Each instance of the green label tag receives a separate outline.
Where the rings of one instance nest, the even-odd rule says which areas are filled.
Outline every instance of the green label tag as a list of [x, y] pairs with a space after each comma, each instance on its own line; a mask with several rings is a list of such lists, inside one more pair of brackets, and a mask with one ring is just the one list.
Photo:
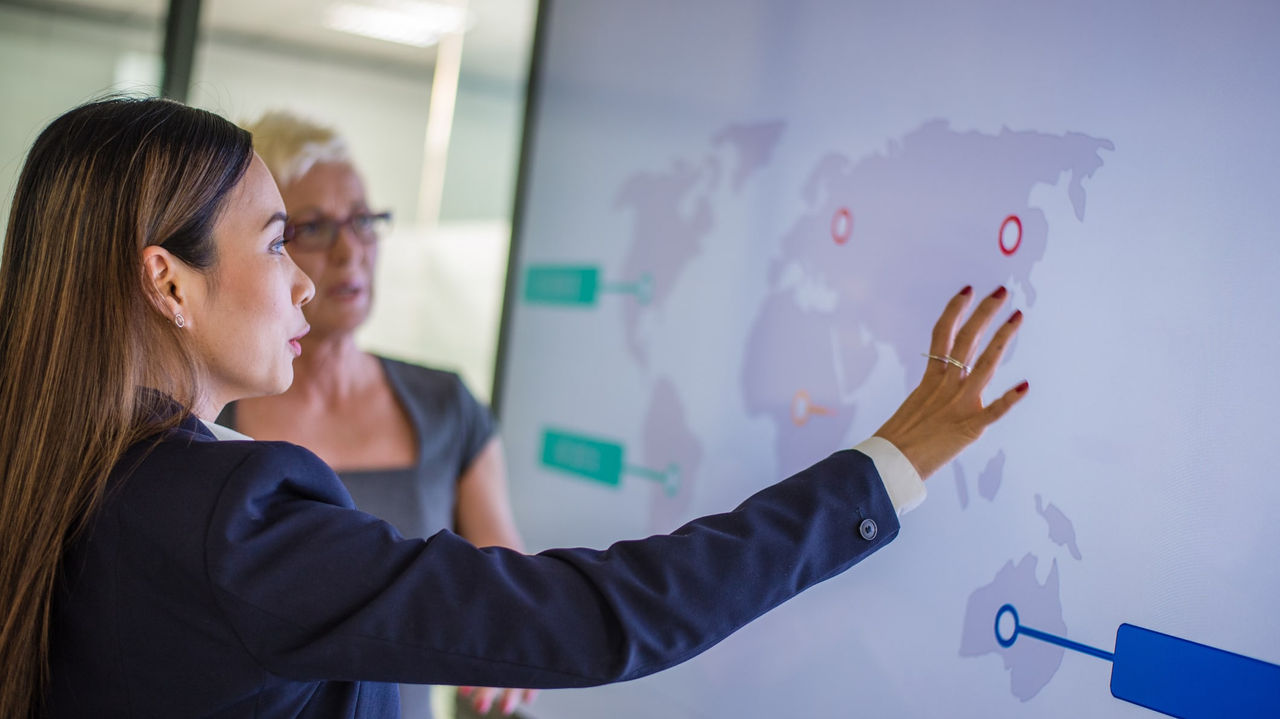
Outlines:
[[624, 448], [620, 444], [554, 430], [544, 431], [541, 461], [545, 466], [578, 475], [611, 486], [620, 486], [622, 477]]
[[599, 268], [582, 266], [534, 266], [527, 269], [525, 278], [524, 297], [525, 301], [531, 303], [590, 306], [596, 304], [600, 283]]

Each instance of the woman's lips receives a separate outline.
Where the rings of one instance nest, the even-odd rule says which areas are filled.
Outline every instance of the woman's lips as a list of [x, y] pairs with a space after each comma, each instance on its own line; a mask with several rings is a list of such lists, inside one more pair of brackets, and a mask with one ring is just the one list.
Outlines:
[[365, 288], [362, 284], [352, 283], [343, 283], [330, 287], [326, 293], [326, 297], [340, 301], [348, 301], [356, 299], [362, 296], [365, 292]]
[[302, 351], [300, 339], [309, 333], [310, 327], [308, 323], [298, 335], [290, 339], [288, 343], [291, 349], [294, 354], [295, 358], [301, 355]]

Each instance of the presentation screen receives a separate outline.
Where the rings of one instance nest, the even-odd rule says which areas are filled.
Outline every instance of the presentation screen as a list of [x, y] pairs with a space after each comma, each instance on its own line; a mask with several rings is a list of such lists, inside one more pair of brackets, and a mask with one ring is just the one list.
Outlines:
[[923, 375], [931, 328], [946, 301], [968, 284], [982, 297], [1003, 285], [1026, 319], [989, 389], [987, 401], [1027, 379], [1025, 400], [951, 464], [927, 479], [928, 500], [904, 516], [897, 540], [847, 573], [809, 590], [678, 669], [608, 688], [545, 692], [531, 710], [533, 717], [1005, 717], [1280, 716], [1280, 65], [1280, 4], [1272, 2], [927, 2], [641, 0], [555, 2], [543, 8], [500, 383], [500, 413], [518, 519], [530, 547], [593, 546], [670, 531], [693, 517], [730, 510], [749, 494], [873, 434]]

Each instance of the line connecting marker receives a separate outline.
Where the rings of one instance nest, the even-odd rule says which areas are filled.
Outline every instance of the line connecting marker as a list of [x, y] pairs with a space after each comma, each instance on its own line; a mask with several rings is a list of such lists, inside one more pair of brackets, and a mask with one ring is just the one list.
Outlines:
[[648, 304], [652, 298], [653, 292], [653, 284], [652, 275], [646, 273], [634, 282], [626, 282], [604, 283], [599, 286], [600, 293], [624, 294], [633, 295], [638, 303], [642, 305]]
[[[1025, 635], [1039, 640], [1100, 658], [1109, 661], [1114, 661], [1114, 654], [1061, 637], [1026, 626], [1021, 624], [1016, 610], [1011, 604], [1004, 604], [997, 613], [995, 623], [995, 629], [997, 641], [1003, 648], [1010, 648], [1019, 635]], [[1001, 619], [1006, 613], [1011, 614], [1014, 622], [1014, 632], [1007, 640], [1001, 636], [999, 627]]]
[[659, 470], [635, 465], [625, 465], [623, 473], [659, 483], [668, 496], [673, 496], [678, 492], [679, 484], [679, 467], [673, 463], [663, 470]]

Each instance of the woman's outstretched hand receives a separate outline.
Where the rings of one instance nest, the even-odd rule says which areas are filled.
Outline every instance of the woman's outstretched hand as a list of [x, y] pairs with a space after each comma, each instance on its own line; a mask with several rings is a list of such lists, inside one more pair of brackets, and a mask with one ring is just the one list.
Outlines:
[[982, 402], [982, 393], [991, 379], [1009, 342], [1021, 324], [1022, 311], [1015, 312], [996, 331], [989, 344], [974, 363], [978, 340], [1006, 299], [1007, 292], [1003, 286], [981, 301], [974, 312], [957, 332], [957, 325], [972, 299], [972, 287], [967, 287], [950, 300], [934, 328], [926, 369], [922, 380], [888, 421], [875, 434], [893, 444], [911, 461], [923, 480], [949, 462], [1026, 395], [1029, 385], [1024, 381], [986, 406]]

